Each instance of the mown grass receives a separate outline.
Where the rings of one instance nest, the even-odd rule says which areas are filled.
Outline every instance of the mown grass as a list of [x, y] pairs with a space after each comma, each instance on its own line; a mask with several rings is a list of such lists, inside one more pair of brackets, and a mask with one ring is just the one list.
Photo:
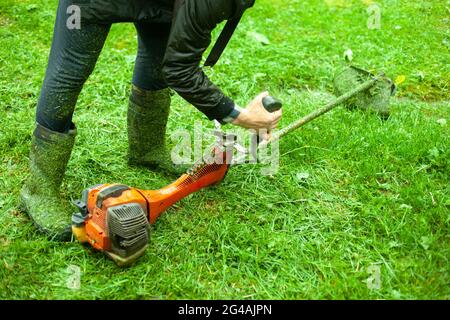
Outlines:
[[[151, 245], [144, 257], [130, 269], [120, 269], [104, 256], [76, 243], [53, 243], [36, 233], [29, 219], [17, 209], [17, 196], [27, 173], [27, 161], [36, 104], [49, 50], [56, 2], [52, 1], [5, 1], [0, 3], [0, 297], [12, 299], [66, 299], [107, 298], [116, 299], [237, 298], [308, 299], [312, 298], [353, 299], [363, 298], [378, 299], [448, 299], [449, 155], [448, 122], [450, 112], [448, 98], [449, 60], [448, 3], [444, 1], [379, 1], [382, 11], [381, 30], [369, 30], [366, 25], [368, 1], [259, 1], [246, 17], [222, 60], [210, 76], [242, 105], [261, 90], [268, 89], [285, 102], [283, 126], [329, 100], [333, 73], [343, 65], [343, 52], [350, 47], [358, 64], [386, 72], [392, 79], [404, 74], [406, 78], [392, 104], [392, 118], [385, 122], [372, 115], [339, 109], [281, 141], [281, 168], [273, 177], [261, 176], [259, 166], [234, 167], [221, 185], [192, 195], [169, 210], [152, 229]], [[135, 33], [131, 24], [114, 25], [96, 69], [83, 90], [75, 117], [79, 133], [62, 191], [67, 200], [77, 198], [84, 187], [103, 182], [119, 182], [139, 187], [158, 188], [170, 183], [171, 177], [126, 166], [126, 104], [136, 48]], [[209, 126], [200, 113], [176, 97], [169, 125], [171, 130], [182, 127], [192, 129], [195, 119]], [[80, 291], [66, 287], [68, 265], [80, 266], [82, 273]], [[381, 289], [371, 291], [366, 284], [370, 265], [379, 265], [381, 272]], [[266, 35], [271, 43], [265, 46], [255, 41], [247, 31], [254, 31]]]

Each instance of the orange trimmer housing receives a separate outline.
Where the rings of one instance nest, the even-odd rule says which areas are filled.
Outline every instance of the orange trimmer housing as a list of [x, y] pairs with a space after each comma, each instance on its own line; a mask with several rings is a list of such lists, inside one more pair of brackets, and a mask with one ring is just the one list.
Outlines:
[[144, 254], [149, 242], [150, 234], [150, 224], [154, 223], [166, 209], [187, 196], [203, 188], [216, 184], [224, 179], [231, 163], [232, 151], [222, 150], [215, 148], [213, 152], [213, 161], [204, 162], [197, 165], [168, 186], [158, 190], [143, 190], [120, 184], [103, 184], [94, 186], [83, 191], [82, 199], [74, 202], [80, 211], [73, 215], [72, 222], [73, 233], [80, 242], [89, 244], [96, 249], [104, 252], [120, 266], [128, 265]]

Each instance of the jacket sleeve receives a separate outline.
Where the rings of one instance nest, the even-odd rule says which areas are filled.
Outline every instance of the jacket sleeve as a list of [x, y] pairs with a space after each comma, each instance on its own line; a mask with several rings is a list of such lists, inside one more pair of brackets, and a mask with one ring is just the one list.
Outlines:
[[211, 32], [219, 23], [230, 18], [233, 13], [233, 1], [227, 0], [185, 0], [179, 9], [173, 23], [163, 63], [163, 74], [168, 86], [175, 90], [178, 94], [202, 112], [211, 120], [215, 119], [221, 120], [230, 114], [234, 106], [234, 102], [209, 80], [200, 67], [202, 57], [211, 42]]

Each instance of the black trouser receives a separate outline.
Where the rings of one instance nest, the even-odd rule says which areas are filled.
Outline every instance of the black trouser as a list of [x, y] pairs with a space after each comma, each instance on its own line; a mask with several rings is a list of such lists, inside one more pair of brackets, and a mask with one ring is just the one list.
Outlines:
[[[40, 95], [37, 108], [36, 121], [43, 126], [51, 130], [59, 132], [66, 132], [72, 127], [72, 118], [78, 97], [85, 82], [92, 72], [102, 49], [112, 24], [99, 22], [81, 25], [81, 29], [68, 29], [66, 23], [69, 16], [66, 12], [68, 5], [67, 0], [60, 0], [59, 3], [50, 55], [45, 78]], [[133, 84], [143, 89], [153, 91], [164, 89], [167, 86], [161, 75], [162, 60], [164, 55], [170, 30], [170, 24], [135, 23], [138, 36], [138, 50], [133, 77]]]

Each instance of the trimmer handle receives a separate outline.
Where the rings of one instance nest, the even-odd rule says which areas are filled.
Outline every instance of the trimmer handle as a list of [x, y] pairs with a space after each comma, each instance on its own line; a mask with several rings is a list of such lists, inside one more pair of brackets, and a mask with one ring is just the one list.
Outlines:
[[[271, 96], [267, 96], [263, 98], [262, 102], [264, 107], [268, 112], [272, 113], [281, 109], [282, 108], [282, 104], [281, 100], [278, 99]], [[257, 145], [260, 143], [262, 139], [259, 135], [256, 135], [256, 139]], [[256, 149], [254, 148], [253, 147], [252, 154], [256, 155]]]
[[282, 108], [282, 104], [281, 100], [275, 98], [271, 96], [267, 96], [263, 98], [262, 102], [264, 107], [267, 111], [271, 113], [279, 110]]

